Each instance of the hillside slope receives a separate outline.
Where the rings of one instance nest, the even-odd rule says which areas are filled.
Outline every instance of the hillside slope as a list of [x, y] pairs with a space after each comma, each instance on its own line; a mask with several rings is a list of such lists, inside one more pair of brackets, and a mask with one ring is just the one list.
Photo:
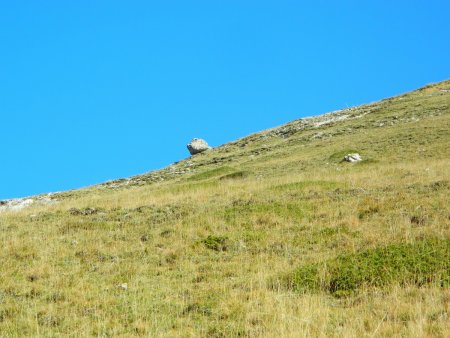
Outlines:
[[[5, 203], [0, 214], [0, 238], [3, 249], [0, 253], [0, 336], [141, 336], [188, 337], [279, 336], [283, 337], [340, 336], [424, 336], [444, 337], [449, 330], [450, 190], [450, 81], [443, 81], [397, 97], [316, 117], [297, 120], [280, 127], [257, 133], [179, 162], [161, 170], [84, 189], [30, 198], [26, 208], [11, 211]], [[342, 162], [343, 156], [352, 152], [360, 153], [364, 161], [357, 163]]]

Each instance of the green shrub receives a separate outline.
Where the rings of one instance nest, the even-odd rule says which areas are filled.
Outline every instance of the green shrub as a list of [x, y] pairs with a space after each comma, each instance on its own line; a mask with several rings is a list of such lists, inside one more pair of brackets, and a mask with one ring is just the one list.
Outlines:
[[203, 241], [204, 245], [209, 249], [217, 251], [226, 251], [227, 249], [227, 244], [228, 238], [224, 236], [220, 236], [210, 235], [205, 239]]
[[419, 286], [429, 283], [434, 283], [444, 287], [449, 285], [450, 240], [427, 239], [412, 244], [400, 243], [362, 251], [352, 254], [341, 255], [334, 259], [322, 263], [307, 265], [297, 269], [289, 279], [290, 284], [295, 290], [306, 291], [317, 290], [321, 289], [337, 296], [351, 293], [364, 286], [373, 287], [382, 287], [393, 283], [408, 284]]

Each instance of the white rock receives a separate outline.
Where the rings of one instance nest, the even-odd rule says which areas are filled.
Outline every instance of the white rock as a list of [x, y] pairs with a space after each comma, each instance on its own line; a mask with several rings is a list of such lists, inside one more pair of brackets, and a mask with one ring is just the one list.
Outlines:
[[127, 290], [128, 288], [128, 284], [127, 283], [123, 283], [119, 285], [118, 286], [118, 287], [124, 290]]
[[187, 147], [191, 155], [197, 154], [212, 148], [207, 144], [207, 142], [205, 140], [196, 138], [193, 138], [191, 142], [188, 145], [187, 143]]
[[18, 211], [31, 206], [40, 205], [48, 205], [52, 204], [57, 203], [57, 200], [51, 197], [55, 193], [50, 193], [46, 195], [33, 196], [33, 198], [29, 197], [4, 200], [0, 201], [0, 211]]
[[2, 201], [0, 208], [0, 211], [5, 210], [10, 210], [17, 211], [32, 205], [34, 202], [34, 200], [30, 198], [20, 198], [18, 199], [13, 199], [5, 201]]
[[344, 160], [348, 162], [357, 162], [362, 161], [360, 154], [356, 153], [352, 153], [354, 154], [346, 154], [348, 155], [344, 156]]

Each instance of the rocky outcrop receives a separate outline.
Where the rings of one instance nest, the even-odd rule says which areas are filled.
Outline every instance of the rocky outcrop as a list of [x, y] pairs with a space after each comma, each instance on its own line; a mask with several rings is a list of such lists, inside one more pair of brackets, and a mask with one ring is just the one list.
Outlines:
[[194, 155], [205, 151], [211, 148], [204, 139], [193, 138], [191, 142], [187, 145], [187, 147], [191, 155]]
[[54, 197], [52, 192], [48, 194], [35, 196], [27, 198], [21, 198], [5, 200], [0, 201], [0, 211], [18, 211], [31, 206], [47, 205], [55, 203], [57, 201]]

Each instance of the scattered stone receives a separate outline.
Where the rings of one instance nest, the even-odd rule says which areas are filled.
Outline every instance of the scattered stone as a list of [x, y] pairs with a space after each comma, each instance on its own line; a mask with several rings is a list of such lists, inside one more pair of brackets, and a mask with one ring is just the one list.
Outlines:
[[417, 226], [422, 226], [426, 224], [428, 220], [428, 216], [426, 215], [414, 215], [410, 217], [410, 221], [412, 225]]
[[204, 139], [193, 138], [191, 142], [187, 145], [187, 147], [191, 155], [194, 155], [205, 151], [211, 148]]
[[362, 161], [360, 154], [356, 153], [352, 153], [354, 154], [348, 154], [344, 156], [344, 160], [348, 162], [357, 162]]
[[82, 209], [72, 208], [67, 211], [72, 215], [83, 215], [83, 216], [95, 214], [99, 211], [98, 210], [94, 208], [88, 208]]
[[[332, 123], [345, 120], [349, 118], [351, 116], [346, 114], [342, 115], [338, 115], [326, 114], [327, 115], [319, 116], [316, 118], [320, 121], [318, 121], [314, 123], [314, 127], [318, 127]], [[326, 117], [328, 118], [323, 118]]]
[[330, 138], [334, 135], [322, 132], [319, 132], [311, 136], [311, 139], [314, 140], [321, 140], [326, 138]]
[[79, 215], [81, 214], [81, 210], [76, 208], [72, 208], [67, 211], [72, 215]]
[[119, 285], [118, 284], [118, 288], [125, 290], [129, 289], [128, 288], [128, 284], [127, 283], [123, 283]]
[[312, 136], [312, 139], [322, 139], [324, 134], [323, 132], [319, 132], [317, 133]]

